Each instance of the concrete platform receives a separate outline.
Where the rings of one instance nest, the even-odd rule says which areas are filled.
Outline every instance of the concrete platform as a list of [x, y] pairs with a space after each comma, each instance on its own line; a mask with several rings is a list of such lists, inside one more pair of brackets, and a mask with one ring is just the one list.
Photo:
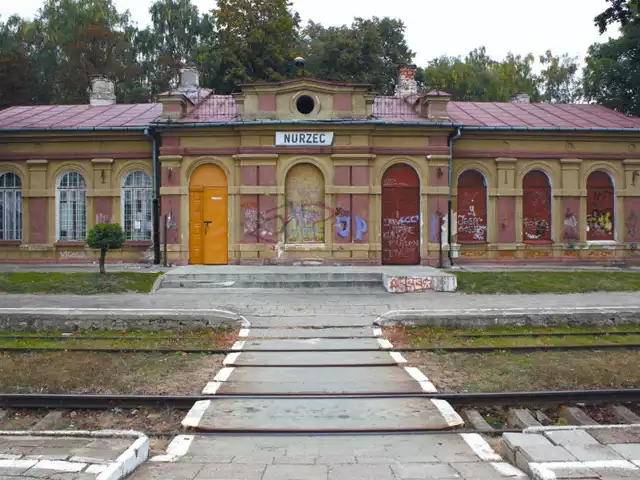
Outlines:
[[251, 328], [246, 338], [249, 339], [263, 339], [267, 338], [278, 339], [290, 339], [313, 338], [327, 339], [358, 338], [373, 338], [373, 328], [368, 327], [362, 328], [269, 328]]
[[176, 288], [213, 288], [217, 289], [236, 288], [363, 288], [376, 288], [382, 286], [391, 293], [406, 293], [431, 291], [446, 292], [455, 292], [457, 285], [456, 276], [428, 266], [380, 266], [358, 267], [342, 266], [338, 267], [326, 266], [206, 266], [192, 265], [175, 268], [165, 273], [159, 284], [159, 289]]
[[132, 480], [168, 479], [177, 480], [204, 480], [223, 479], [246, 480], [391, 480], [424, 479], [494, 480], [506, 479], [523, 480], [528, 477], [504, 461], [479, 437], [450, 434], [409, 435], [405, 434], [352, 436], [346, 435], [287, 435], [235, 436], [222, 434], [213, 436], [194, 436], [187, 454], [174, 463], [147, 463], [131, 476]]
[[197, 431], [223, 432], [227, 431], [240, 432], [349, 432], [435, 430], [451, 429], [462, 425], [459, 418], [446, 418], [431, 399], [419, 398], [360, 399], [340, 398], [325, 398], [231, 399], [213, 398], [209, 407], [197, 425], [190, 428]]
[[254, 351], [250, 352], [243, 349], [233, 366], [240, 367], [248, 366], [251, 367], [270, 366], [274, 367], [281, 366], [296, 366], [300, 367], [307, 366], [357, 366], [361, 367], [372, 366], [395, 366], [396, 362], [390, 357], [389, 353], [385, 351], [373, 352], [351, 351], [353, 352], [319, 352], [307, 351], [274, 353], [268, 352]]
[[308, 351], [319, 350], [343, 350], [347, 349], [352, 351], [357, 350], [382, 349], [376, 338], [343, 338], [335, 339], [307, 338], [305, 339], [253, 339], [247, 340], [244, 346], [244, 351], [270, 350], [304, 350]]
[[303, 394], [316, 395], [354, 393], [358, 394], [389, 393], [423, 393], [420, 384], [396, 366], [388, 367], [381, 367], [324, 367], [308, 368], [286, 367], [236, 367], [228, 380], [222, 383], [217, 392], [221, 394], [231, 393], [240, 394]]

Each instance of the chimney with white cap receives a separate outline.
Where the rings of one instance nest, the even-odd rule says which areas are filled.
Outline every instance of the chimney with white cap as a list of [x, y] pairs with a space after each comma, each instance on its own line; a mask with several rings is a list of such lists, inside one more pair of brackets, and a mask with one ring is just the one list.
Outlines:
[[113, 105], [116, 103], [115, 86], [114, 82], [102, 76], [94, 76], [91, 80], [90, 105], [93, 106], [100, 106]]
[[396, 83], [395, 96], [400, 97], [418, 93], [418, 86], [415, 77], [417, 68], [416, 65], [400, 65], [398, 68], [398, 78]]

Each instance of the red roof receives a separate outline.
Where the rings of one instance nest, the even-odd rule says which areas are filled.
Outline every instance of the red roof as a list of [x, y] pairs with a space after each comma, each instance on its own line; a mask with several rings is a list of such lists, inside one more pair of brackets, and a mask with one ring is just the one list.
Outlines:
[[162, 114], [162, 104], [119, 104], [104, 106], [76, 105], [30, 106], [23, 106], [13, 107], [0, 111], [0, 129], [7, 128], [15, 129], [20, 128], [28, 129], [33, 128], [53, 129], [60, 128], [121, 127], [143, 127], [148, 125]]
[[[583, 104], [514, 104], [507, 102], [448, 102], [447, 111], [452, 122], [471, 127], [539, 127], [565, 129], [594, 129], [605, 128], [616, 129], [623, 128], [640, 129], [640, 117], [630, 117], [599, 105]], [[33, 106], [13, 107], [0, 111], [0, 129], [7, 128], [15, 129], [44, 128], [48, 129], [86, 127], [145, 127], [161, 117], [162, 104], [117, 104], [108, 106], [77, 105], [73, 106]], [[178, 123], [219, 122], [239, 121], [234, 96], [211, 94], [201, 102]], [[373, 119], [394, 122], [427, 122], [417, 111], [418, 95], [413, 95], [407, 98], [378, 96], [373, 104]]]

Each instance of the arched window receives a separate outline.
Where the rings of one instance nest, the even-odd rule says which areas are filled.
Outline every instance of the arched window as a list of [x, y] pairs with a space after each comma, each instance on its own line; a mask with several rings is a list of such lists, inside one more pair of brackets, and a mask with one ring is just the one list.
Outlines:
[[84, 178], [80, 173], [71, 171], [65, 173], [60, 176], [57, 189], [58, 233], [58, 240], [63, 241], [86, 241], [86, 184]]
[[0, 240], [13, 241], [20, 241], [22, 238], [22, 212], [21, 183], [20, 178], [15, 174], [10, 171], [5, 173], [0, 173]]
[[285, 182], [286, 208], [286, 217], [285, 238], [287, 243], [324, 243], [325, 239], [324, 231], [325, 220], [328, 216], [324, 204], [325, 193], [324, 178], [321, 171], [311, 163], [300, 163], [291, 168], [287, 174]]
[[610, 241], [614, 240], [614, 186], [611, 178], [605, 171], [595, 171], [588, 176], [587, 183], [587, 218], [586, 237], [588, 241], [608, 240]]
[[547, 176], [543, 171], [537, 170], [533, 170], [526, 174], [523, 180], [523, 242], [536, 242], [551, 243], [551, 188], [549, 180]]
[[122, 188], [123, 218], [124, 231], [126, 240], [135, 241], [152, 241], [152, 181], [150, 175], [143, 171], [138, 170], [130, 172], [124, 179]]
[[457, 198], [457, 221], [458, 243], [483, 243], [487, 241], [487, 196], [485, 179], [481, 173], [475, 170], [467, 170], [460, 175], [458, 179]]

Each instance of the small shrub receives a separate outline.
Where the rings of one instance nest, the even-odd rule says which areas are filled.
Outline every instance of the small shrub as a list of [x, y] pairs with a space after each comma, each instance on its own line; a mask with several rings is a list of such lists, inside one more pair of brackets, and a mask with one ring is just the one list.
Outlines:
[[87, 241], [88, 245], [92, 248], [100, 250], [100, 258], [99, 265], [101, 274], [105, 274], [105, 261], [106, 255], [109, 250], [123, 248], [125, 241], [125, 236], [122, 228], [120, 224], [116, 223], [110, 224], [102, 223], [96, 225], [89, 231]]

